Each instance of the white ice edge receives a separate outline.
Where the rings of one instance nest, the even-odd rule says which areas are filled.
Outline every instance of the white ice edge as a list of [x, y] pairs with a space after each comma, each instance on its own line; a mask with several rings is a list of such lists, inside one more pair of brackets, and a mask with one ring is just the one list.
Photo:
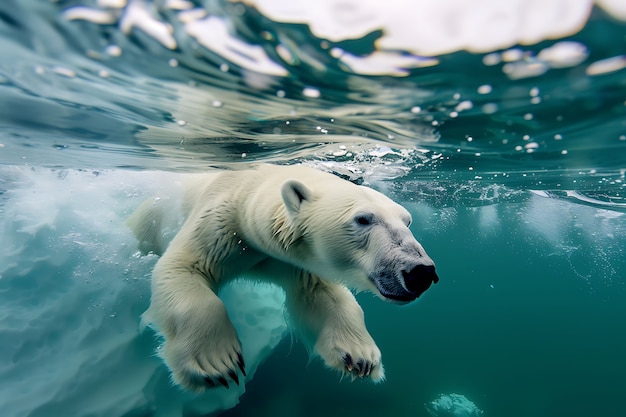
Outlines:
[[[384, 2], [376, 0], [320, 0], [313, 2], [306, 0], [236, 0], [256, 8], [271, 19], [280, 22], [307, 24], [317, 37], [337, 42], [352, 39], [358, 39], [377, 30], [381, 30], [383, 34], [376, 44], [380, 50], [402, 50], [421, 56], [436, 56], [461, 50], [484, 52], [507, 48], [516, 44], [533, 44], [546, 39], [556, 39], [576, 33], [587, 22], [594, 0], [440, 0], [436, 2], [421, 0], [388, 0]], [[626, 19], [626, 3], [622, 0], [595, 0], [596, 4], [618, 19]]]
[[[547, 39], [556, 40], [575, 34], [584, 27], [595, 4], [617, 19], [626, 20], [626, 1], [615, 0], [441, 0], [436, 2], [424, 0], [320, 0], [313, 2], [306, 0], [231, 0], [254, 7], [267, 17], [277, 22], [306, 24], [317, 38], [336, 42], [359, 39], [378, 30], [382, 35], [376, 41], [376, 51], [366, 56], [357, 56], [337, 48], [332, 48], [329, 53], [356, 74], [406, 76], [413, 69], [437, 64], [436, 56], [464, 50], [476, 53], [487, 53], [504, 49], [517, 45], [532, 45]], [[171, 25], [162, 21], [156, 10], [161, 7], [178, 12], [178, 20], [184, 24], [185, 34], [194, 38], [199, 44], [237, 65], [257, 73], [282, 77], [288, 74], [287, 70], [268, 56], [262, 45], [246, 43], [230, 28], [226, 17], [209, 15], [205, 9], [195, 9], [185, 0], [171, 0], [162, 4], [138, 0], [130, 0], [121, 13], [118, 24], [123, 33], [129, 34], [133, 29], [141, 30], [169, 49], [177, 49], [176, 35]], [[555, 48], [546, 48], [536, 57], [513, 60], [503, 65], [503, 72], [512, 79], [540, 76], [551, 68], [571, 67], [582, 63], [588, 56], [585, 46], [576, 42], [565, 42]], [[70, 7], [63, 14], [69, 20], [84, 20], [99, 24], [113, 24], [118, 18], [117, 8], [125, 4], [119, 0], [102, 0], [100, 6], [103, 10], [80, 6]], [[276, 52], [289, 64], [288, 50], [281, 45], [276, 46]], [[602, 67], [599, 72], [592, 68], [590, 76], [615, 70]]]

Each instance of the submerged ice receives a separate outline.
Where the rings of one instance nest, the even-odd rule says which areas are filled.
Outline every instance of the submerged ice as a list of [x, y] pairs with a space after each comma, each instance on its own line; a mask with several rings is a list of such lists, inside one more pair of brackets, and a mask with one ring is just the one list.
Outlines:
[[[166, 368], [158, 357], [158, 341], [152, 331], [140, 332], [140, 316], [149, 304], [151, 271], [157, 256], [139, 254], [136, 241], [124, 222], [134, 208], [149, 195], [157, 184], [175, 181], [177, 174], [54, 170], [4, 167], [0, 172], [0, 376], [0, 402], [3, 416], [36, 416], [69, 415], [116, 416], [133, 411], [158, 416], [207, 413], [233, 407], [245, 390], [245, 385], [217, 390], [201, 395], [186, 393], [171, 385]], [[267, 285], [237, 282], [223, 290], [221, 295], [245, 347], [244, 353], [249, 380], [257, 367], [282, 338], [286, 330], [282, 309], [284, 296], [281, 290]]]
[[425, 405], [426, 409], [431, 416], [436, 417], [480, 417], [484, 413], [475, 404], [464, 396], [464, 395], [452, 393], [453, 394], [441, 394], [440, 397]]

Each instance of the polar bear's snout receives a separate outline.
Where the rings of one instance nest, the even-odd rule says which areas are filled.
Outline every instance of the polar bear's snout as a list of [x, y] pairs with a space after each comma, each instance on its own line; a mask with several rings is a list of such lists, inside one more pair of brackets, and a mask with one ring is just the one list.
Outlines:
[[399, 265], [397, 269], [385, 269], [384, 266], [389, 264], [383, 263], [383, 268], [377, 270], [375, 274], [371, 275], [370, 279], [376, 287], [378, 295], [384, 300], [398, 304], [404, 304], [412, 302], [429, 289], [431, 285], [438, 282], [439, 278], [435, 270], [435, 266], [431, 263], [424, 264], [424, 263], [403, 267]]
[[405, 284], [405, 288], [409, 291], [414, 294], [416, 299], [423, 294], [432, 284], [437, 283], [439, 279], [435, 271], [434, 265], [417, 265], [408, 272], [403, 269], [402, 274]]

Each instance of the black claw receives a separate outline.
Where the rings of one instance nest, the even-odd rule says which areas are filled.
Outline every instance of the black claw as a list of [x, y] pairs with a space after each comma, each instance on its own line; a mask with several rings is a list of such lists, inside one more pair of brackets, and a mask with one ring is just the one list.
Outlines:
[[231, 369], [229, 369], [228, 372], [228, 374], [233, 381], [238, 385], [239, 385], [239, 381], [237, 373]]
[[229, 385], [227, 381], [223, 376], [219, 376], [217, 379], [224, 387], [228, 389], [229, 387]]
[[215, 383], [210, 377], [207, 376], [203, 378], [205, 382], [210, 388], [214, 388], [216, 386]]
[[237, 364], [243, 375], [246, 376], [244, 359], [243, 358], [241, 353], [237, 353]]
[[364, 371], [363, 376], [369, 376], [371, 372], [372, 366], [371, 362], [366, 362], [365, 370]]
[[345, 364], [347, 369], [350, 371], [352, 371], [353, 367], [353, 362], [350, 354], [348, 353], [344, 353], [343, 358]]
[[363, 371], [365, 367], [365, 364], [363, 359], [361, 359], [357, 361], [356, 365], [356, 369], [359, 376], [363, 376]]

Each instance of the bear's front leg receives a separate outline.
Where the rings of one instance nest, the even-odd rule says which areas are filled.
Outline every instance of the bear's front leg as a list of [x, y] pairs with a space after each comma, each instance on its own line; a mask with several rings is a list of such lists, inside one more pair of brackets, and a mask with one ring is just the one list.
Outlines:
[[381, 352], [366, 328], [363, 311], [351, 292], [343, 286], [324, 281], [306, 272], [301, 272], [301, 278], [285, 285], [289, 312], [295, 326], [312, 345], [314, 350], [325, 362], [327, 366], [354, 377], [368, 377], [377, 382], [384, 380], [384, 370], [381, 360]]
[[163, 334], [165, 341], [160, 354], [171, 371], [175, 382], [185, 388], [195, 392], [222, 385], [228, 388], [229, 380], [239, 384], [237, 368], [245, 375], [244, 363], [237, 334], [228, 316], [223, 303], [210, 288], [205, 277], [195, 270], [173, 264], [166, 253], [156, 265], [152, 279], [152, 296], [150, 308], [144, 315], [144, 320], [153, 324]]

